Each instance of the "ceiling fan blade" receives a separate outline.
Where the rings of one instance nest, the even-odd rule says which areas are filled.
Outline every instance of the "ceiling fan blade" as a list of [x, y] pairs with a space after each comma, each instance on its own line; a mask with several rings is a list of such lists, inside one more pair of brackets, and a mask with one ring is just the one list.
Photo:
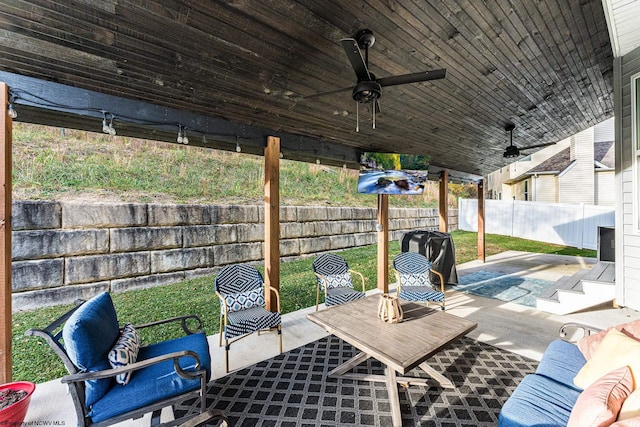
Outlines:
[[348, 88], [342, 88], [330, 91], [312, 94], [311, 95], [301, 96], [295, 97], [298, 99], [303, 100], [315, 98], [323, 96], [326, 96], [334, 94], [352, 90], [354, 88], [350, 87], [346, 87]]
[[548, 142], [550, 143], [545, 143], [534, 145], [523, 147], [518, 148], [521, 150], [526, 150], [531, 149], [544, 147], [557, 144], [555, 143], [557, 142]]
[[446, 69], [439, 69], [437, 70], [427, 71], [409, 74], [395, 76], [391, 76], [382, 78], [376, 80], [382, 87], [412, 83], [433, 80], [445, 78], [446, 74]]
[[354, 70], [357, 77], [358, 81], [367, 81], [371, 80], [371, 77], [357, 42], [354, 38], [346, 38], [341, 40], [341, 43], [350, 62]]

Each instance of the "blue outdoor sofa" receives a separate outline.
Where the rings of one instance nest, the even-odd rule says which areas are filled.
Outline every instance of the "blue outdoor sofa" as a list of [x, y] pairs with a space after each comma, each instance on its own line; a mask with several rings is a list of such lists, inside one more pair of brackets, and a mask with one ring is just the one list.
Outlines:
[[535, 373], [525, 376], [522, 381], [504, 405], [499, 415], [499, 427], [566, 426], [572, 410], [582, 390], [573, 384], [573, 379], [586, 362], [577, 345], [563, 340], [555, 340], [547, 348]]

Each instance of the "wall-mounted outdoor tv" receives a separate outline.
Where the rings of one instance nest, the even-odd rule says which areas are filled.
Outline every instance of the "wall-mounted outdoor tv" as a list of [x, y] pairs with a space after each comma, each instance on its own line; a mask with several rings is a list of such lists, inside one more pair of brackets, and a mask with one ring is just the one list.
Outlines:
[[427, 171], [431, 158], [428, 156], [388, 153], [367, 152], [362, 154], [360, 161], [361, 165], [358, 182], [358, 192], [368, 194], [386, 194], [417, 195], [423, 193], [425, 181], [427, 180]]

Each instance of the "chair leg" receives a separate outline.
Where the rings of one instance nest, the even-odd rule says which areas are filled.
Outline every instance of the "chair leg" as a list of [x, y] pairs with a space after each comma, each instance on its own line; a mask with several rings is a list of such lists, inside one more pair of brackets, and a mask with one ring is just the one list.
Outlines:
[[159, 409], [161, 410], [156, 410], [152, 412], [151, 420], [150, 422], [150, 426], [159, 426], [161, 422], [161, 411], [163, 410]]
[[229, 371], [229, 355], [230, 345], [228, 341], [229, 340], [225, 338], [225, 361], [226, 373], [230, 372]]
[[281, 354], [283, 350], [282, 349], [282, 325], [279, 325], [278, 328], [279, 344], [279, 348]]
[[223, 346], [222, 345], [222, 335], [224, 332], [224, 330], [223, 319], [221, 315], [220, 320], [219, 337], [219, 347]]

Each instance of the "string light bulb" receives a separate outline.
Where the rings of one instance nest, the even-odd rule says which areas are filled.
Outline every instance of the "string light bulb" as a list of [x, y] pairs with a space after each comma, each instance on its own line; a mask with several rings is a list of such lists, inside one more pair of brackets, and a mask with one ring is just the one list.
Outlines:
[[102, 132], [106, 134], [110, 134], [110, 130], [108, 125], [107, 122], [107, 114], [108, 113], [104, 112], [103, 113]]
[[113, 124], [114, 118], [113, 114], [111, 117], [111, 119], [108, 128], [108, 132], [111, 136], [115, 136], [116, 135], [116, 131]]
[[104, 111], [102, 111], [103, 115], [102, 130], [102, 132], [109, 135], [114, 136], [116, 135], [116, 131], [113, 124], [115, 117], [113, 114], [110, 114], [111, 118], [109, 124], [107, 124], [107, 116], [108, 112]]
[[10, 118], [15, 119], [16, 119], [18, 115], [15, 109], [14, 108], [13, 103], [9, 103], [8, 108], [8, 114]]
[[186, 133], [186, 128], [181, 125], [179, 125], [178, 135], [177, 138], [177, 142], [181, 144], [189, 144], [189, 140]]

